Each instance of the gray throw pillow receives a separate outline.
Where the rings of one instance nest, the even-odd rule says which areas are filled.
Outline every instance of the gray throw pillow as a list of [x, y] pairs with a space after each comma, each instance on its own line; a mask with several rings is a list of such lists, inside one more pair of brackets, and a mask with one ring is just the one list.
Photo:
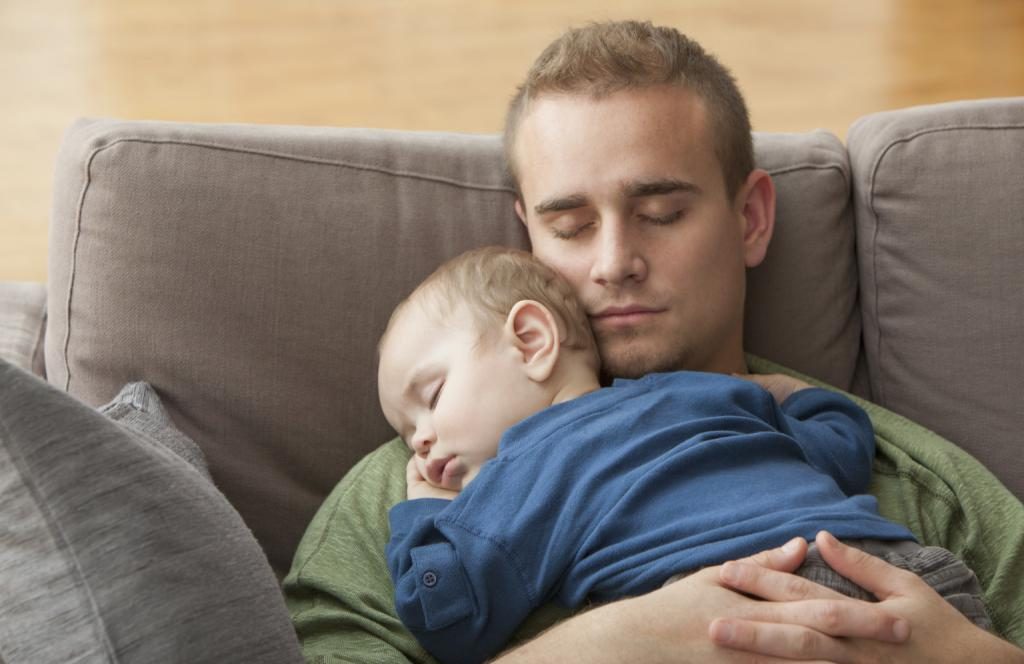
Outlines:
[[164, 409], [157, 393], [148, 383], [140, 381], [126, 384], [111, 402], [99, 408], [100, 412], [129, 430], [137, 434], [140, 440], [146, 443], [161, 446], [179, 456], [212, 482], [204, 454], [197, 444], [176, 428]]
[[130, 425], [153, 424], [153, 413], [163, 413], [150, 391], [137, 385], [108, 407], [108, 413], [119, 413], [119, 424], [24, 371], [0, 360], [0, 598], [0, 660], [7, 664], [66, 661], [135, 663], [168, 662], [301, 662], [300, 652], [275, 576], [247, 526], [215, 486], [195, 467], [157, 442], [171, 431], [132, 431]]

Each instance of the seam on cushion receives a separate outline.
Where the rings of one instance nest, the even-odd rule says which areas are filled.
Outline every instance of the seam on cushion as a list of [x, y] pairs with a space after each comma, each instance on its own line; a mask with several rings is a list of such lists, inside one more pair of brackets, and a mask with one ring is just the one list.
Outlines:
[[[116, 652], [94, 596], [86, 580], [77, 556], [67, 540], [59, 524], [43, 499], [35, 483], [25, 469], [26, 463], [15, 450], [7, 449], [20, 477], [40, 512], [45, 516], [47, 529], [62, 547], [71, 561], [77, 577], [77, 583], [86, 597], [92, 612], [92, 624], [107, 653], [108, 661], [117, 663]], [[13, 437], [4, 419], [0, 417], [0, 431], [5, 439], [11, 440]]]
[[849, 180], [849, 171], [839, 164], [827, 164], [827, 165], [808, 163], [802, 163], [766, 171], [773, 176], [780, 175], [805, 170], [835, 170], [845, 177]]
[[[877, 262], [878, 256], [877, 243], [881, 220], [875, 205], [875, 195], [877, 178], [882, 162], [889, 152], [897, 146], [930, 134], [964, 130], [999, 130], [1024, 128], [1024, 124], [954, 124], [922, 129], [905, 136], [893, 139], [881, 149], [872, 166], [868, 193], [869, 197], [868, 205], [875, 222], [870, 244], [872, 273], [874, 284], [874, 318], [876, 322], [876, 355], [879, 375], [881, 372], [882, 326], [879, 311], [879, 284]], [[871, 386], [872, 394], [880, 405], [886, 406], [883, 384], [880, 374], [876, 386]]]
[[101, 146], [90, 153], [84, 167], [84, 179], [75, 215], [75, 226], [73, 234], [71, 257], [71, 264], [65, 310], [66, 319], [65, 323], [65, 337], [63, 347], [63, 354], [64, 366], [66, 374], [64, 387], [64, 391], [70, 391], [71, 371], [70, 373], [69, 351], [71, 328], [71, 312], [73, 293], [77, 267], [77, 255], [81, 229], [82, 213], [86, 196], [91, 183], [91, 165], [97, 154], [107, 146]]
[[261, 150], [225, 145], [208, 141], [194, 141], [178, 139], [154, 139], [134, 137], [122, 137], [100, 147], [97, 151], [105, 150], [120, 143], [129, 142], [191, 146], [231, 152], [276, 158], [306, 163], [334, 166], [440, 183], [466, 189], [515, 193], [511, 187], [500, 185], [474, 184], [440, 176], [388, 168], [356, 162], [301, 156], [270, 150]]

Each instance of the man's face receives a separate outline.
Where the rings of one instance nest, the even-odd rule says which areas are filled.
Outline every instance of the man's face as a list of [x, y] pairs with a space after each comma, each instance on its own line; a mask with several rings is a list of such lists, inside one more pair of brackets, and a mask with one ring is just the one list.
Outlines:
[[546, 95], [532, 102], [518, 129], [515, 147], [522, 197], [516, 208], [527, 227], [534, 253], [569, 280], [585, 305], [595, 332], [605, 374], [627, 377], [668, 370], [743, 371], [742, 336], [745, 267], [752, 259], [745, 250], [743, 205], [728, 198], [720, 164], [714, 152], [705, 106], [696, 95], [680, 87], [661, 86], [622, 91], [598, 100], [576, 95]]

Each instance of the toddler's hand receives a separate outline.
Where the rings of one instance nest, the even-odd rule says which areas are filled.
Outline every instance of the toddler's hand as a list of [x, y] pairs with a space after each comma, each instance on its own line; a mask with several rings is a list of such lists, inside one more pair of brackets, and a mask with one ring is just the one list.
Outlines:
[[457, 496], [458, 492], [433, 486], [422, 476], [416, 463], [415, 455], [408, 461], [406, 474], [407, 482], [407, 497], [409, 500], [421, 498], [437, 498], [451, 500]]
[[782, 374], [732, 374], [737, 377], [745, 379], [760, 385], [770, 392], [778, 404], [782, 403], [790, 396], [797, 391], [813, 387], [812, 385], [798, 379]]

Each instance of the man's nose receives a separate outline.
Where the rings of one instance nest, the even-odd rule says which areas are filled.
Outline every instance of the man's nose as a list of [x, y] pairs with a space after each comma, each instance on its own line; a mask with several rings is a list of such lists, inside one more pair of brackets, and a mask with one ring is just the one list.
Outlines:
[[646, 277], [647, 267], [641, 244], [636, 236], [636, 229], [630, 229], [624, 220], [612, 219], [603, 222], [600, 227], [598, 241], [595, 247], [591, 275], [593, 280], [602, 285], [622, 285], [629, 281], [642, 282]]

